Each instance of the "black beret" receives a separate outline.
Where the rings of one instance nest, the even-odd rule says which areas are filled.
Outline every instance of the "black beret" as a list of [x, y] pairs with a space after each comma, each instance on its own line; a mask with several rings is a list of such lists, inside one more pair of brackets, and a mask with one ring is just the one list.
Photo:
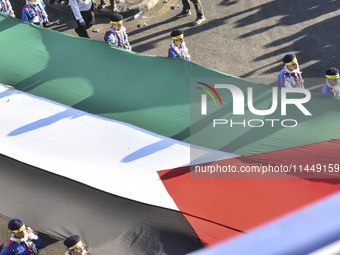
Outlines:
[[339, 70], [336, 68], [332, 67], [330, 68], [326, 71], [326, 75], [338, 75], [339, 74]]
[[75, 245], [81, 240], [79, 235], [73, 235], [65, 239], [64, 244], [67, 248], [69, 248]]
[[120, 21], [124, 18], [123, 17], [121, 14], [117, 13], [113, 13], [111, 16], [111, 21], [116, 22]]
[[8, 224], [8, 228], [13, 231], [18, 230], [24, 225], [24, 220], [21, 218], [15, 218], [11, 220]]
[[292, 61], [294, 60], [292, 59], [296, 58], [296, 55], [295, 54], [288, 54], [284, 56], [283, 61], [284, 63], [288, 63]]
[[175, 37], [183, 34], [183, 31], [179, 30], [175, 30], [171, 32], [171, 37]]

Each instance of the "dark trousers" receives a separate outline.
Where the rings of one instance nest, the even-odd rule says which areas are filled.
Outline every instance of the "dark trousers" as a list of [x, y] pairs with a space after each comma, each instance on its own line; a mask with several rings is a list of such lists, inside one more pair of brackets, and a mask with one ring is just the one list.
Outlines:
[[[193, 3], [196, 10], [197, 16], [197, 18], [200, 18], [204, 16], [203, 10], [200, 0], [189, 0]], [[190, 9], [190, 5], [188, 0], [182, 0], [183, 7], [183, 11], [189, 11]]]
[[89, 36], [87, 32], [87, 29], [94, 25], [95, 21], [94, 14], [90, 8], [88, 11], [81, 11], [81, 14], [86, 24], [85, 26], [81, 25], [79, 21], [80, 20], [76, 20], [78, 26], [75, 30], [77, 34], [81, 37], [84, 37], [89, 38]]

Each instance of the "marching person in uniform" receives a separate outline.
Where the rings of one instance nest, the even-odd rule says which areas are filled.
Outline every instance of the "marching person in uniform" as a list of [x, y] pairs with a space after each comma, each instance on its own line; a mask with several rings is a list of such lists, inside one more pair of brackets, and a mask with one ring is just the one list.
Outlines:
[[8, 224], [8, 228], [12, 231], [12, 235], [10, 239], [5, 243], [1, 251], [0, 255], [12, 255], [16, 254], [21, 255], [39, 255], [38, 249], [45, 247], [45, 244], [42, 238], [41, 238], [30, 228], [25, 226], [23, 218], [13, 218]]
[[95, 21], [95, 19], [93, 11], [92, 0], [70, 0], [70, 3], [73, 14], [77, 24], [77, 27], [75, 28], [75, 32], [81, 37], [89, 38], [87, 31], [90, 27], [94, 25]]
[[283, 69], [281, 71], [278, 77], [278, 87], [293, 88], [304, 88], [303, 80], [302, 77], [298, 62], [295, 54], [288, 54], [284, 56], [283, 61], [285, 65]]
[[340, 83], [339, 85], [340, 81], [339, 71], [337, 68], [331, 67], [333, 68], [329, 68], [326, 72], [326, 82], [323, 88], [322, 89], [322, 94], [332, 95], [332, 96], [336, 97], [340, 97], [340, 92], [339, 94], [340, 87], [339, 89]]
[[73, 235], [64, 240], [64, 244], [68, 249], [68, 251], [64, 254], [67, 255], [83, 255], [88, 254], [85, 245], [81, 240], [79, 235]]
[[118, 47], [131, 51], [131, 47], [129, 43], [128, 38], [126, 31], [126, 29], [122, 24], [123, 17], [121, 14], [117, 13], [113, 13], [111, 17], [110, 27], [108, 31], [105, 33], [104, 38], [105, 41]]
[[186, 46], [184, 39], [184, 33], [180, 30], [176, 30], [171, 32], [171, 36], [173, 41], [168, 51], [168, 57], [177, 58], [183, 58], [190, 61], [190, 56], [188, 52], [188, 48]]
[[15, 15], [10, 2], [9, 0], [0, 0], [0, 12], [6, 14], [10, 16], [15, 17]]
[[42, 26], [46, 27], [46, 23], [48, 23], [48, 16], [45, 10], [46, 6], [42, 0], [26, 0], [26, 4], [23, 8], [22, 13], [22, 20], [34, 23], [35, 25]]

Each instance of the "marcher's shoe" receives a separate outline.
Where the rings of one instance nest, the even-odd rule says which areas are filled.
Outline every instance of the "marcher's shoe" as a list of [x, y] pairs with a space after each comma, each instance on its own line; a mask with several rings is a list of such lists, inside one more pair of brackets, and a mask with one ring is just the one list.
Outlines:
[[199, 25], [207, 19], [203, 16], [199, 18], [198, 18], [194, 21], [192, 25], [195, 26]]
[[77, 34], [78, 34], [79, 37], [80, 35], [79, 27], [77, 27], [74, 29]]
[[191, 15], [191, 11], [189, 9], [188, 11], [184, 10], [176, 16], [179, 18], [186, 17], [186, 16], [190, 16]]

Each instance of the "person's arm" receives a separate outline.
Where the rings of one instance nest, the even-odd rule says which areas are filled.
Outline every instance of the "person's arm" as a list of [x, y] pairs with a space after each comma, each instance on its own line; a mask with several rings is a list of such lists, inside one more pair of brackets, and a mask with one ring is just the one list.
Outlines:
[[34, 231], [33, 229], [29, 228], [27, 230], [28, 238], [34, 242], [38, 248], [42, 248], [46, 247], [46, 245], [43, 239], [38, 236]]
[[129, 45], [128, 37], [127, 33], [124, 31], [125, 42], [128, 48], [126, 49], [131, 51], [132, 49], [130, 43]]
[[15, 15], [10, 2], [9, 0], [5, 0], [7, 1], [7, 6], [9, 11], [9, 15], [13, 17], [15, 17]]
[[185, 43], [183, 43], [183, 45], [184, 47], [180, 49], [180, 57], [182, 58], [190, 61], [190, 56], [188, 52], [188, 50], [185, 45]]
[[278, 81], [278, 87], [281, 88], [286, 86], [284, 85], [285, 83], [284, 79], [285, 80], [284, 78], [280, 78], [279, 76]]
[[41, 0], [41, 3], [44, 9], [45, 10], [46, 10], [46, 6], [43, 0]]
[[39, 249], [46, 247], [46, 245], [44, 241], [41, 237], [37, 236], [37, 239], [36, 240], [32, 240], [37, 246]]
[[7, 241], [3, 246], [1, 250], [0, 255], [12, 255], [13, 253], [11, 249], [9, 249], [9, 248], [11, 244], [12, 243], [8, 243], [12, 241]]
[[106, 41], [110, 44], [116, 45], [117, 47], [117, 43], [115, 43], [115, 38], [113, 34], [114, 33], [108, 33], [105, 37], [105, 41]]
[[104, 41], [107, 42], [108, 42], [108, 39], [109, 31], [105, 31], [107, 32], [104, 34]]
[[334, 96], [333, 92], [331, 91], [327, 85], [328, 84], [325, 84], [322, 89], [321, 93], [323, 94], [330, 95]]
[[70, 0], [70, 5], [73, 13], [76, 19], [77, 20], [81, 23], [84, 23], [84, 20], [81, 14], [78, 6], [76, 2], [74, 1], [76, 0]]
[[0, 253], [0, 255], [10, 255], [12, 254], [8, 252], [10, 252], [7, 248], [3, 247]]
[[284, 72], [281, 72], [278, 76], [278, 87], [280, 88], [285, 87], [285, 83]]
[[31, 22], [31, 20], [29, 20], [28, 13], [25, 8], [22, 10], [22, 20], [25, 21]]
[[299, 77], [300, 88], [304, 88], [304, 81], [300, 72]]
[[178, 57], [177, 52], [171, 47], [170, 46], [168, 53], [168, 57], [170, 57], [174, 58]]

